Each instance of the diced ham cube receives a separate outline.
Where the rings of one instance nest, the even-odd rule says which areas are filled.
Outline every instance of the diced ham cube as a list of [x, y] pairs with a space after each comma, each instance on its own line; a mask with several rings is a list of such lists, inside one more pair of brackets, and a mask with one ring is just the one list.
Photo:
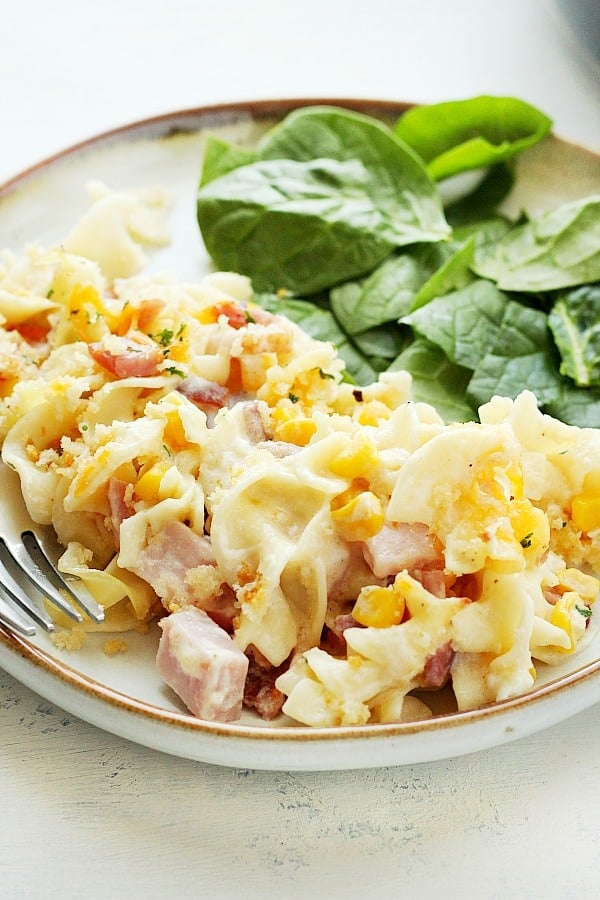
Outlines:
[[444, 686], [447, 682], [450, 676], [452, 663], [455, 656], [455, 652], [450, 642], [442, 645], [433, 653], [426, 660], [424, 669], [418, 679], [419, 686], [425, 689], [438, 689]]
[[128, 483], [113, 476], [108, 480], [107, 491], [107, 497], [110, 509], [109, 523], [115, 540], [115, 546], [118, 550], [120, 543], [120, 524], [127, 518], [133, 514], [134, 510], [132, 504], [127, 501], [127, 497]]
[[202, 409], [209, 408], [220, 408], [226, 405], [229, 395], [228, 389], [224, 386], [199, 376], [194, 375], [183, 379], [177, 386], [177, 390], [193, 403]]
[[96, 362], [109, 372], [119, 378], [154, 376], [159, 373], [159, 364], [163, 359], [163, 355], [159, 348], [151, 344], [124, 337], [113, 336], [113, 342], [109, 351], [99, 342], [93, 342], [88, 345], [89, 353]]
[[241, 715], [245, 684], [248, 667], [248, 659], [225, 631], [221, 628], [204, 612], [194, 607], [189, 607], [168, 616], [159, 623], [162, 630], [156, 661], [157, 670], [164, 680], [178, 695], [193, 714], [205, 720], [225, 722], [234, 721]]
[[377, 577], [382, 578], [394, 575], [404, 569], [408, 569], [443, 566], [443, 556], [439, 540], [431, 533], [426, 525], [419, 523], [396, 523], [392, 525], [386, 525], [373, 537], [363, 543], [363, 553], [365, 560]]

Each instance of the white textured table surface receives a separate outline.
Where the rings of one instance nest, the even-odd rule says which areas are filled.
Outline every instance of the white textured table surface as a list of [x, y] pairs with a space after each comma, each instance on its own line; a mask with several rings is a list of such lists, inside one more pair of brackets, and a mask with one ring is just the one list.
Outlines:
[[[170, 757], [137, 746], [77, 720], [0, 672], [0, 896], [4, 898], [205, 897], [377, 897], [586, 898], [600, 897], [600, 704], [531, 738], [449, 761], [399, 768], [337, 773], [263, 773], [245, 769], [226, 770]], [[284, 96], [354, 96], [433, 101], [487, 92], [520, 95], [553, 116], [557, 133], [600, 149], [600, 69], [576, 45], [550, 0], [505, 0], [497, 5], [476, 0], [354, 0], [308, 0], [295, 4], [272, 0], [172, 0], [166, 3], [105, 0], [89, 7], [66, 0], [3, 0], [0, 21], [0, 94], [2, 114], [0, 182], [51, 153], [102, 130], [172, 109], [232, 100]]]

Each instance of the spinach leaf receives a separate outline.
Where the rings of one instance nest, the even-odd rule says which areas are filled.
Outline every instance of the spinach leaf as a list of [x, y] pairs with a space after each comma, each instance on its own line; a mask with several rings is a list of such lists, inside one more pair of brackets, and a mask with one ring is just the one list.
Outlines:
[[475, 262], [474, 269], [479, 275], [496, 281], [499, 287], [505, 290], [535, 292], [554, 290], [600, 280], [600, 194], [565, 204], [510, 231], [497, 245], [494, 252]]
[[236, 145], [231, 144], [222, 139], [209, 135], [206, 141], [200, 182], [201, 186], [239, 167], [255, 161], [256, 157], [255, 151]]
[[208, 252], [219, 268], [236, 271], [250, 276], [258, 291], [274, 291], [283, 288], [292, 293], [312, 294], [341, 280], [368, 272], [385, 259], [395, 247], [394, 227], [374, 205], [369, 194], [370, 177], [360, 162], [320, 160], [304, 163], [286, 160], [276, 160], [256, 163], [236, 169], [199, 189], [197, 209], [198, 220]]
[[446, 422], [474, 420], [475, 416], [473, 408], [466, 399], [466, 388], [471, 376], [470, 370], [451, 363], [440, 348], [423, 339], [417, 339], [403, 351], [389, 368], [389, 371], [407, 370], [412, 376], [412, 394], [415, 401], [432, 404]]
[[559, 397], [545, 404], [545, 411], [551, 415], [567, 423], [581, 427], [600, 428], [600, 388], [578, 389], [567, 378], [561, 379]]
[[562, 389], [556, 358], [556, 352], [548, 326], [546, 315], [541, 311], [532, 309], [509, 299], [505, 306], [501, 321], [495, 330], [485, 352], [476, 366], [467, 391], [468, 398], [478, 406], [487, 401], [495, 394], [515, 398], [525, 387], [535, 393], [539, 403], [543, 406], [559, 397]]
[[462, 226], [476, 225], [494, 217], [499, 206], [509, 193], [514, 184], [514, 174], [512, 168], [505, 164], [500, 164], [492, 167], [487, 171], [482, 179], [471, 192], [458, 198], [445, 207], [446, 218], [455, 231]]
[[409, 253], [390, 256], [371, 274], [361, 281], [350, 281], [332, 289], [330, 293], [330, 303], [338, 321], [349, 334], [355, 334], [385, 323], [398, 320], [401, 316], [409, 311], [415, 294], [423, 280], [422, 268], [416, 258]]
[[348, 281], [330, 290], [330, 303], [338, 321], [348, 333], [355, 335], [387, 323], [396, 322], [413, 308], [417, 296], [432, 276], [452, 258], [457, 246], [453, 241], [434, 244], [420, 244], [393, 255], [386, 260], [366, 278], [356, 281]]
[[365, 357], [341, 328], [330, 310], [314, 302], [299, 298], [285, 297], [267, 293], [256, 293], [254, 297], [255, 302], [272, 313], [283, 315], [302, 327], [305, 332], [316, 339], [334, 343], [350, 377], [357, 383], [363, 385], [369, 384], [376, 380], [379, 370], [375, 369], [370, 360]]
[[433, 300], [402, 318], [401, 323], [411, 325], [417, 334], [440, 347], [452, 363], [474, 370], [490, 346], [502, 322], [509, 299], [490, 282], [479, 280], [463, 289]]
[[233, 169], [200, 187], [197, 197], [197, 220], [208, 251], [218, 267], [238, 271], [251, 277], [257, 290], [266, 291], [282, 289], [301, 295], [312, 294], [343, 281], [370, 272], [396, 248], [417, 242], [437, 242], [450, 234], [436, 188], [419, 159], [382, 124], [365, 116], [334, 109], [313, 108], [293, 113], [262, 140], [257, 161]]
[[471, 236], [450, 256], [440, 266], [421, 287], [414, 297], [411, 306], [411, 311], [425, 305], [434, 299], [466, 286], [475, 279], [471, 269], [475, 253], [476, 240], [475, 236]]
[[505, 219], [498, 217], [481, 222], [476, 225], [457, 228], [454, 233], [455, 241], [434, 247], [446, 250], [446, 257], [433, 272], [429, 279], [425, 282], [414, 297], [411, 310], [417, 309], [434, 299], [465, 287], [477, 279], [472, 270], [476, 260], [485, 258], [497, 241], [507, 233], [510, 227]]
[[591, 385], [600, 386], [600, 283], [579, 288], [566, 294], [555, 301], [548, 318], [548, 323], [562, 358], [559, 372], [570, 377], [578, 386], [587, 387]]
[[352, 341], [367, 358], [379, 360], [375, 366], [379, 372], [385, 369], [389, 366], [390, 361], [396, 358], [412, 339], [410, 329], [401, 327], [392, 323], [386, 324], [352, 335]]
[[312, 106], [294, 111], [265, 135], [259, 144], [258, 153], [262, 159], [287, 159], [306, 162], [320, 158], [345, 162], [359, 160], [371, 176], [371, 195], [375, 204], [390, 221], [396, 223], [398, 247], [418, 241], [437, 241], [449, 236], [449, 229], [444, 217], [440, 196], [421, 159], [383, 123], [366, 115], [336, 107]]
[[437, 181], [464, 171], [495, 165], [514, 156], [538, 142], [550, 131], [553, 122], [540, 111], [522, 100], [509, 97], [479, 96], [474, 98], [416, 107], [402, 114], [395, 128], [396, 134], [416, 151], [428, 164], [428, 171]]

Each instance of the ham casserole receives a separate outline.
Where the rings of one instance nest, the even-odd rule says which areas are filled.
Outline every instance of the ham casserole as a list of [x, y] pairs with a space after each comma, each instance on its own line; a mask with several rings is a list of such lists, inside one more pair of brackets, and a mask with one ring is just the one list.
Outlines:
[[344, 380], [344, 366], [333, 345], [315, 340], [293, 323], [258, 306], [247, 278], [231, 273], [212, 273], [196, 284], [145, 271], [141, 244], [163, 243], [165, 198], [158, 192], [112, 193], [95, 184], [92, 209], [58, 248], [29, 247], [20, 257], [6, 250], [0, 261], [0, 433], [3, 461], [18, 472], [28, 511], [35, 522], [52, 525], [64, 550], [58, 567], [81, 578], [106, 609], [106, 629], [120, 633], [158, 619], [161, 631], [157, 660], [158, 671], [194, 715], [210, 720], [235, 721], [245, 705], [267, 719], [282, 714], [309, 726], [330, 726], [401, 721], [429, 715], [420, 691], [450, 685], [461, 711], [520, 694], [534, 686], [537, 665], [559, 663], [587, 642], [600, 569], [600, 430], [570, 427], [541, 413], [528, 390], [514, 400], [497, 397], [480, 409], [480, 422], [445, 424], [433, 407], [412, 401], [410, 378], [405, 372], [384, 372], [375, 384], [359, 387]]

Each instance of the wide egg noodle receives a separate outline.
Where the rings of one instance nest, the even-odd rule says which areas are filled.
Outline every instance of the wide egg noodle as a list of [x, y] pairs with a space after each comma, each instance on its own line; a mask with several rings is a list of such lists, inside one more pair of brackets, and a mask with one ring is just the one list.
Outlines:
[[445, 547], [446, 568], [457, 575], [480, 571], [489, 559], [501, 560], [511, 567], [522, 568], [523, 553], [514, 538], [507, 520], [511, 487], [505, 485], [507, 469], [519, 467], [519, 447], [506, 425], [488, 429], [466, 425], [445, 429], [411, 454], [399, 471], [388, 509], [388, 517], [391, 521], [424, 523], [441, 539]]
[[312, 649], [303, 654], [303, 662], [278, 679], [277, 686], [289, 696], [284, 705], [284, 712], [309, 724], [321, 727], [350, 724], [364, 724], [371, 719], [371, 708], [377, 705], [380, 694], [394, 688], [397, 698], [405, 695], [415, 687], [415, 679], [423, 669], [427, 658], [449, 639], [452, 619], [465, 602], [460, 598], [437, 598], [406, 572], [398, 575], [412, 616], [405, 624], [381, 628], [350, 628], [344, 633], [349, 648], [347, 659], [336, 659], [318, 648]]
[[133, 612], [133, 624], [147, 620], [156, 603], [156, 595], [150, 586], [135, 574], [120, 567], [115, 556], [103, 570], [96, 569], [91, 566], [91, 555], [85, 546], [77, 542], [71, 542], [61, 557], [58, 567], [61, 572], [80, 578], [97, 601], [107, 610], [117, 605], [125, 598], [130, 602]]
[[18, 421], [10, 430], [4, 442], [2, 453], [2, 460], [19, 474], [23, 497], [29, 514], [33, 520], [39, 524], [52, 524], [53, 499], [57, 491], [61, 477], [54, 467], [38, 465], [37, 456], [47, 450], [51, 444], [58, 443], [63, 435], [77, 427], [77, 408], [67, 401], [66, 395], [56, 395], [52, 398], [37, 404]]
[[[340, 560], [335, 548], [339, 543], [330, 522], [329, 502], [344, 484], [340, 479], [319, 475], [323, 457], [330, 459], [335, 447], [325, 440], [282, 459], [274, 459], [266, 449], [247, 462], [227, 490], [218, 492], [212, 503], [211, 538], [219, 568], [230, 584], [236, 585], [240, 609], [236, 630], [236, 641], [243, 650], [252, 644], [274, 665], [280, 665], [296, 647], [312, 646], [319, 642], [326, 615], [328, 590], [331, 578], [327, 570], [327, 559]], [[333, 445], [340, 447], [340, 435], [333, 435]]]
[[166, 214], [170, 204], [168, 196], [160, 189], [148, 189], [136, 191], [111, 191], [100, 182], [89, 182], [88, 191], [93, 201], [92, 205], [64, 240], [63, 245], [69, 253], [96, 261], [108, 279], [133, 275], [142, 269], [147, 260], [141, 244], [161, 246], [170, 242], [166, 224]]

